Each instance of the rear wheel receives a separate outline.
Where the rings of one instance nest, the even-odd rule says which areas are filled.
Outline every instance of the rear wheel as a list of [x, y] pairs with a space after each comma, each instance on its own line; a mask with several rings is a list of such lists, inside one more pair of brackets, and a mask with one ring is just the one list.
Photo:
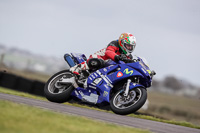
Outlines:
[[113, 96], [110, 103], [111, 109], [111, 110], [117, 114], [125, 115], [128, 114], [135, 112], [143, 106], [147, 98], [147, 93], [145, 89], [143, 88], [141, 88], [137, 87], [139, 88], [135, 88], [131, 90], [130, 89], [128, 96], [124, 96], [124, 91], [123, 89], [116, 92]]
[[68, 70], [64, 70], [62, 71], [61, 71], [55, 74], [49, 79], [45, 85], [44, 89], [44, 93], [46, 97], [49, 101], [60, 103], [66, 102], [70, 97], [71, 94], [74, 89], [73, 84], [69, 82], [69, 83], [62, 84], [58, 81], [62, 81], [63, 79], [72, 78], [73, 76], [73, 74]]

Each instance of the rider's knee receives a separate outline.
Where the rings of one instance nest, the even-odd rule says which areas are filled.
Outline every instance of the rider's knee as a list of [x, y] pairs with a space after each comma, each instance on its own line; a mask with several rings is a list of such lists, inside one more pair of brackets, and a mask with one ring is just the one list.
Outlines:
[[94, 69], [99, 69], [103, 67], [104, 67], [105, 63], [103, 59], [96, 58], [93, 58], [89, 59], [87, 63], [89, 67], [89, 68]]

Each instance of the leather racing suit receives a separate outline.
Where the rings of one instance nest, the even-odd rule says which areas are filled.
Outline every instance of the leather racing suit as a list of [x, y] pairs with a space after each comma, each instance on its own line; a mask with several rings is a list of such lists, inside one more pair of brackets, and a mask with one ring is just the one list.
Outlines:
[[[70, 67], [70, 71], [72, 71], [74, 73], [79, 75], [79, 72], [82, 70], [88, 70], [90, 69], [88, 63], [91, 59], [97, 58], [103, 61], [109, 59], [113, 59], [111, 60], [116, 61], [115, 57], [117, 56], [115, 55], [119, 55], [123, 54], [123, 52], [119, 46], [118, 41], [119, 40], [115, 40], [111, 42], [110, 42], [106, 48], [102, 49], [91, 55], [90, 56], [88, 60], [87, 59], [87, 63], [86, 61], [71, 68]], [[131, 55], [127, 56], [127, 58], [132, 59], [132, 55], [130, 54]]]

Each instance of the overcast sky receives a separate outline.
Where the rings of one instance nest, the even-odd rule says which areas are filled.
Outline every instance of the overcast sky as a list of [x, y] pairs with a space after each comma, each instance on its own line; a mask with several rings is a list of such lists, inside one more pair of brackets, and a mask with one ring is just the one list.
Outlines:
[[200, 0], [101, 0], [97, 1], [93, 0], [0, 0], [0, 43], [10, 47], [18, 47], [32, 52], [38, 54], [54, 56], [62, 58], [65, 53], [74, 52], [84, 53], [88, 56], [93, 53], [107, 46], [108, 43], [113, 40], [118, 39], [121, 33], [128, 32], [134, 34], [137, 40], [137, 45], [133, 55], [139, 55], [144, 57], [149, 61], [149, 65], [157, 72], [156, 79], [162, 79], [169, 74], [189, 81], [195, 84], [200, 85], [200, 34]]

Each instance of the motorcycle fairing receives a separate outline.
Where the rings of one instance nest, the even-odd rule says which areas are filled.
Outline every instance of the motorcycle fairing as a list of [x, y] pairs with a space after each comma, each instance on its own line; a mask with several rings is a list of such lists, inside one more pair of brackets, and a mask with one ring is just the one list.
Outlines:
[[127, 63], [126, 65], [130, 67], [135, 69], [141, 73], [142, 73], [143, 76], [146, 77], [150, 76], [147, 70], [149, 70], [149, 68], [144, 67], [145, 65], [141, 62], [137, 62], [133, 63]]
[[74, 60], [76, 63], [77, 64], [81, 63], [87, 60], [87, 58], [84, 54], [78, 53], [71, 53], [72, 57], [73, 55]]
[[[113, 73], [105, 73], [105, 72], [103, 73], [108, 75], [106, 76], [111, 80], [113, 84], [115, 84], [120, 81], [124, 79], [126, 79], [130, 77], [136, 76], [139, 77], [143, 77], [141, 78], [145, 77], [139, 72], [138, 71], [138, 70], [132, 68], [132, 67], [122, 64], [118, 64], [120, 65], [116, 65], [117, 67], [112, 69], [111, 72]], [[130, 63], [133, 64], [135, 63]]]
[[135, 83], [130, 83], [129, 90], [131, 90], [135, 88], [139, 88], [140, 87], [145, 88], [143, 85]]
[[[98, 95], [98, 98], [97, 103], [105, 102], [109, 102], [110, 100], [110, 92], [113, 87], [114, 84], [124, 79], [126, 79], [133, 76], [137, 76], [144, 77], [138, 71], [130, 67], [123, 64], [118, 64], [118, 65], [106, 67], [107, 68], [103, 68], [96, 71], [91, 74], [90, 75], [87, 80], [87, 88], [85, 89], [80, 87], [76, 88], [72, 95], [74, 95], [80, 99], [84, 99], [83, 98], [84, 95], [91, 96], [89, 95], [94, 94]], [[131, 89], [142, 85], [136, 85], [131, 83], [130, 88]], [[117, 75], [118, 73], [122, 73], [122, 74], [119, 78]], [[132, 62], [131, 64], [133, 64]]]
[[[146, 78], [150, 77], [150, 76], [147, 70], [149, 70], [148, 69], [143, 62], [140, 61], [132, 63], [127, 63], [125, 64], [124, 62], [120, 61], [117, 63], [111, 60], [112, 61], [107, 62], [107, 67], [99, 69], [91, 74], [89, 76], [87, 79], [87, 88], [80, 88], [82, 87], [75, 88], [75, 89], [72, 93], [72, 95], [77, 97], [78, 98], [83, 100], [84, 98], [84, 96], [94, 96], [95, 94], [95, 103], [109, 102], [110, 100], [110, 92], [114, 85], [119, 81], [128, 79], [131, 77], [141, 77], [143, 85], [132, 83], [130, 83], [129, 89], [133, 89], [138, 87], [142, 87], [146, 88], [146, 87], [150, 86], [151, 78], [149, 83], [145, 82], [149, 80], [149, 79]], [[83, 57], [80, 55], [71, 55], [77, 58], [74, 59], [77, 60], [80, 64], [83, 60]], [[145, 65], [145, 69], [144, 67]]]

